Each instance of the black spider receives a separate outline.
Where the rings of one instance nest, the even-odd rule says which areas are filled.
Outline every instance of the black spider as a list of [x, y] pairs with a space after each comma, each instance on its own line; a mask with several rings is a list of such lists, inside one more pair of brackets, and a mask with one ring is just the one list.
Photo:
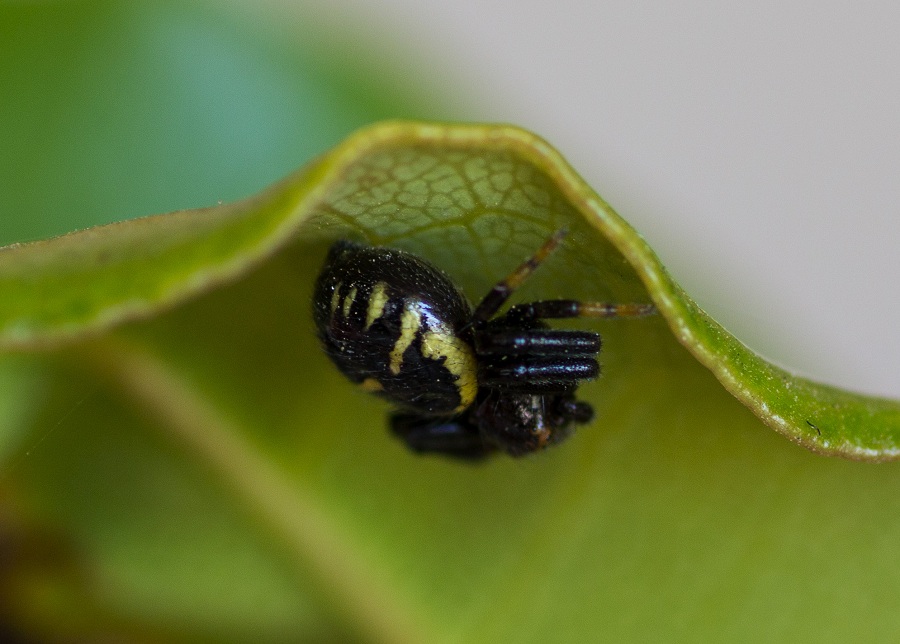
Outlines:
[[590, 405], [574, 398], [580, 382], [599, 375], [597, 358], [602, 342], [595, 332], [550, 329], [544, 319], [587, 317], [640, 317], [656, 311], [651, 304], [612, 304], [558, 299], [514, 305], [501, 315], [496, 315], [508, 298], [557, 247], [566, 233], [562, 229], [550, 237], [535, 254], [495, 285], [473, 310], [461, 292], [445, 274], [417, 256], [396, 249], [363, 246], [347, 241], [337, 241], [331, 248], [315, 288], [313, 307], [318, 333], [327, 354], [343, 374], [364, 389], [386, 398], [399, 409], [390, 415], [391, 430], [416, 452], [435, 452], [463, 459], [480, 459], [499, 449], [517, 457], [562, 441], [575, 425], [587, 423], [594, 416]]

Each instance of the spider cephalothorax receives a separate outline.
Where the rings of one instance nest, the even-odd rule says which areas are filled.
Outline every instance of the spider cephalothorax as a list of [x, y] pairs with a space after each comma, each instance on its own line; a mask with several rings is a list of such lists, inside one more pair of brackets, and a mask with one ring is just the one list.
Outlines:
[[599, 375], [600, 335], [594, 332], [551, 329], [544, 320], [583, 317], [639, 317], [655, 311], [651, 304], [614, 304], [568, 300], [547, 300], [515, 305], [498, 315], [504, 303], [558, 245], [566, 232], [557, 230], [532, 256], [495, 285], [474, 309], [446, 274], [413, 254], [390, 248], [365, 246], [342, 240], [332, 246], [315, 288], [313, 308], [319, 335], [325, 350], [340, 371], [352, 381], [392, 402], [398, 408], [390, 416], [391, 429], [415, 451], [440, 453], [460, 458], [478, 459], [498, 450], [517, 456], [537, 451], [563, 440], [575, 425], [587, 423], [594, 415], [590, 405], [574, 398], [579, 383]]

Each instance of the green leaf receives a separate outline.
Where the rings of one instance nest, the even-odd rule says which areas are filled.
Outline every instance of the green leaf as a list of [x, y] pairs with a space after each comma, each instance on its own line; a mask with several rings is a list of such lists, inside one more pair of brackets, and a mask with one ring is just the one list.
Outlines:
[[[0, 245], [27, 239], [36, 239], [125, 218], [234, 200], [254, 192], [340, 141], [348, 132], [374, 120], [395, 117], [441, 116], [412, 91], [414, 74], [401, 75], [383, 70], [382, 54], [299, 13], [298, 20], [274, 25], [250, 6], [199, 0], [151, 0], [129, 4], [111, 0], [0, 3]], [[397, 87], [394, 77], [409, 83], [410, 87]]]
[[[292, 640], [445, 641], [647, 640], [666, 632], [668, 639], [890, 639], [900, 633], [900, 620], [889, 604], [900, 588], [894, 550], [899, 534], [896, 469], [819, 458], [764, 430], [760, 419], [791, 439], [824, 453], [883, 461], [897, 455], [900, 403], [843, 392], [792, 376], [755, 356], [706, 315], [675, 284], [640, 237], [542, 140], [515, 127], [395, 123], [360, 130], [338, 147], [258, 196], [235, 204], [136, 220], [0, 250], [0, 346], [17, 353], [42, 350], [48, 366], [47, 391], [31, 436], [51, 435], [10, 475], [28, 513], [65, 530], [91, 569], [94, 619], [186, 638]], [[564, 245], [516, 295], [520, 299], [563, 296], [598, 300], [655, 302], [662, 315], [638, 321], [582, 322], [604, 334], [604, 378], [581, 388], [599, 418], [558, 448], [525, 460], [499, 458], [477, 468], [411, 454], [385, 433], [383, 404], [351, 388], [318, 349], [310, 318], [310, 289], [330, 241], [342, 236], [409, 249], [443, 267], [474, 300], [561, 225], [571, 230]], [[35, 598], [22, 613], [70, 615]]]
[[[126, 320], [149, 316], [241, 276], [295, 239], [354, 236], [373, 244], [401, 246], [428, 257], [441, 266], [454, 267], [455, 278], [477, 294], [559, 226], [573, 228], [560, 262], [542, 272], [559, 290], [594, 299], [629, 301], [652, 298], [677, 339], [737, 397], [773, 428], [816, 451], [865, 459], [890, 459], [900, 455], [900, 406], [895, 402], [853, 394], [792, 376], [752, 353], [711, 319], [676, 285], [643, 240], [575, 175], [559, 156], [535, 136], [512, 127], [434, 126], [397, 123], [378, 126], [361, 132], [313, 164], [257, 196], [236, 204], [142, 219], [7, 249], [0, 256], [0, 346], [25, 349], [96, 333]], [[628, 347], [632, 360], [651, 363], [654, 356], [638, 346]]]

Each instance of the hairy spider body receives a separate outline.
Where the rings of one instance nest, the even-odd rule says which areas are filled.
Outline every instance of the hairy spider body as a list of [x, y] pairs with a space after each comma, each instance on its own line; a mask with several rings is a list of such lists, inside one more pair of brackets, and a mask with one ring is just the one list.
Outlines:
[[515, 457], [537, 451], [564, 439], [575, 425], [588, 423], [594, 414], [590, 405], [574, 398], [579, 383], [599, 375], [600, 335], [593, 332], [551, 329], [543, 320], [553, 318], [642, 316], [653, 311], [652, 305], [621, 305], [560, 300], [540, 301], [512, 306], [504, 314], [494, 317], [511, 294], [558, 245], [565, 232], [558, 231], [532, 256], [492, 289], [474, 309], [447, 275], [419, 257], [403, 251], [339, 241], [332, 246], [316, 284], [313, 299], [314, 318], [323, 347], [338, 369], [351, 381], [391, 402], [397, 408], [390, 416], [391, 430], [415, 451], [439, 453], [463, 459], [480, 459], [499, 449]]

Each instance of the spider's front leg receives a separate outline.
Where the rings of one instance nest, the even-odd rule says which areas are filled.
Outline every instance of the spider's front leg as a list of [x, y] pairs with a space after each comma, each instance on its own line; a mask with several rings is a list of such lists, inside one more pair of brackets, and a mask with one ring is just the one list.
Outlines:
[[513, 306], [502, 316], [480, 325], [474, 333], [474, 344], [481, 363], [480, 381], [485, 385], [530, 393], [546, 393], [570, 391], [581, 381], [598, 377], [600, 369], [596, 359], [601, 347], [600, 335], [593, 332], [548, 329], [543, 321], [549, 319], [592, 317], [598, 318], [641, 317], [656, 312], [652, 304], [617, 304], [560, 299], [530, 302]]
[[645, 317], [657, 313], [654, 304], [644, 303], [629, 303], [587, 302], [576, 300], [558, 299], [531, 302], [512, 306], [501, 318], [509, 324], [532, 324], [538, 321], [547, 319], [586, 318], [636, 318]]
[[509, 358], [505, 356], [485, 360], [481, 369], [480, 378], [483, 385], [491, 388], [514, 391], [529, 394], [540, 394], [561, 393], [574, 391], [579, 382], [596, 378], [600, 373], [600, 367], [595, 357], [577, 356], [531, 356]]
[[479, 429], [469, 422], [467, 413], [450, 418], [436, 418], [408, 412], [395, 411], [390, 416], [390, 425], [392, 433], [403, 440], [412, 451], [419, 453], [436, 453], [464, 460], [474, 461], [483, 459], [495, 451], [495, 447], [485, 443]]
[[506, 315], [474, 334], [475, 346], [480, 365], [479, 381], [487, 387], [532, 394], [560, 393], [573, 391], [580, 381], [596, 378], [601, 370], [596, 359], [602, 345], [599, 334], [591, 332], [546, 329], [538, 322], [535, 329], [520, 323], [510, 327]]

